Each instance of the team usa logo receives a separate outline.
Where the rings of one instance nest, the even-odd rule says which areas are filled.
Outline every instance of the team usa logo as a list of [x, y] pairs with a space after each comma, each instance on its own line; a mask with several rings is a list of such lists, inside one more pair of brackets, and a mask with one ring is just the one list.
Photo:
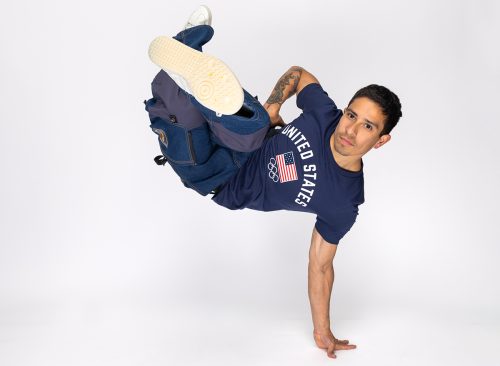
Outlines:
[[276, 183], [278, 182], [283, 183], [298, 180], [298, 178], [293, 152], [288, 152], [286, 153], [277, 155], [275, 158], [271, 158], [268, 164], [268, 168], [269, 172], [268, 175], [271, 180]]

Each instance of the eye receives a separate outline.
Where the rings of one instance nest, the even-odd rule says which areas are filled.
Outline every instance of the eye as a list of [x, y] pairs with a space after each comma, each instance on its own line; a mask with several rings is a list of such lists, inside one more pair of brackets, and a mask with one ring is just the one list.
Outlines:
[[372, 130], [373, 128], [373, 126], [367, 123], [365, 123], [365, 127], [369, 130]]
[[348, 119], [353, 120], [355, 119], [355, 117], [352, 113], [348, 111], [346, 114]]

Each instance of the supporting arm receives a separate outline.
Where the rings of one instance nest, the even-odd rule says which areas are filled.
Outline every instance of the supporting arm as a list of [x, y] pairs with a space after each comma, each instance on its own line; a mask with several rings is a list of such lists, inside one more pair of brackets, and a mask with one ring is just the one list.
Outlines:
[[312, 234], [311, 245], [309, 253], [308, 280], [308, 290], [314, 329], [314, 338], [317, 345], [320, 348], [326, 349], [328, 356], [334, 358], [336, 350], [347, 349], [352, 349], [357, 346], [351, 345], [348, 340], [339, 340], [335, 338], [331, 330], [330, 321], [330, 301], [334, 277], [333, 261], [337, 248], [337, 244], [332, 244], [323, 239], [321, 235], [314, 229]]

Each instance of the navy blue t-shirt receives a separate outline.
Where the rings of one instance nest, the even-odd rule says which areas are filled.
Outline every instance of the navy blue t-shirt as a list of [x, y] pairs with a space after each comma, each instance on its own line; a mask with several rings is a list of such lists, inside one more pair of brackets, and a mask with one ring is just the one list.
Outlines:
[[319, 84], [314, 83], [303, 88], [297, 97], [297, 105], [303, 112], [299, 117], [282, 129], [280, 133], [265, 141], [261, 148], [253, 153], [249, 159], [241, 168], [221, 189], [213, 198], [216, 203], [230, 209], [248, 208], [262, 211], [287, 210], [310, 212], [317, 215], [316, 229], [326, 241], [335, 244], [348, 232], [354, 223], [358, 212], [358, 206], [364, 202], [364, 190], [363, 171], [351, 172], [340, 168], [334, 159], [330, 146], [330, 138], [343, 114]]

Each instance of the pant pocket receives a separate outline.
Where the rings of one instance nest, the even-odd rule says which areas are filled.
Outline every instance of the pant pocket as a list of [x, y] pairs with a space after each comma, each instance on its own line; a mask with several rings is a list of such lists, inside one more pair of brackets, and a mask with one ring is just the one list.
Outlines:
[[192, 144], [192, 137], [190, 131], [189, 131], [176, 123], [169, 122], [160, 118], [156, 118], [152, 121], [151, 128], [154, 133], [158, 135], [158, 139], [162, 153], [168, 160], [181, 165], [192, 165], [196, 164], [196, 158]]
[[155, 118], [152, 122], [151, 127], [153, 131], [158, 135], [158, 139], [162, 153], [170, 161], [176, 164], [183, 165], [194, 165], [206, 163], [213, 151], [214, 145], [210, 138], [210, 132], [206, 123], [196, 128], [189, 130], [181, 124], [167, 121], [160, 118]]
[[215, 143], [211, 140], [210, 135], [210, 130], [206, 121], [203, 125], [192, 129], [188, 131], [189, 136], [188, 137], [194, 158], [196, 164], [203, 164], [210, 158], [216, 147]]

